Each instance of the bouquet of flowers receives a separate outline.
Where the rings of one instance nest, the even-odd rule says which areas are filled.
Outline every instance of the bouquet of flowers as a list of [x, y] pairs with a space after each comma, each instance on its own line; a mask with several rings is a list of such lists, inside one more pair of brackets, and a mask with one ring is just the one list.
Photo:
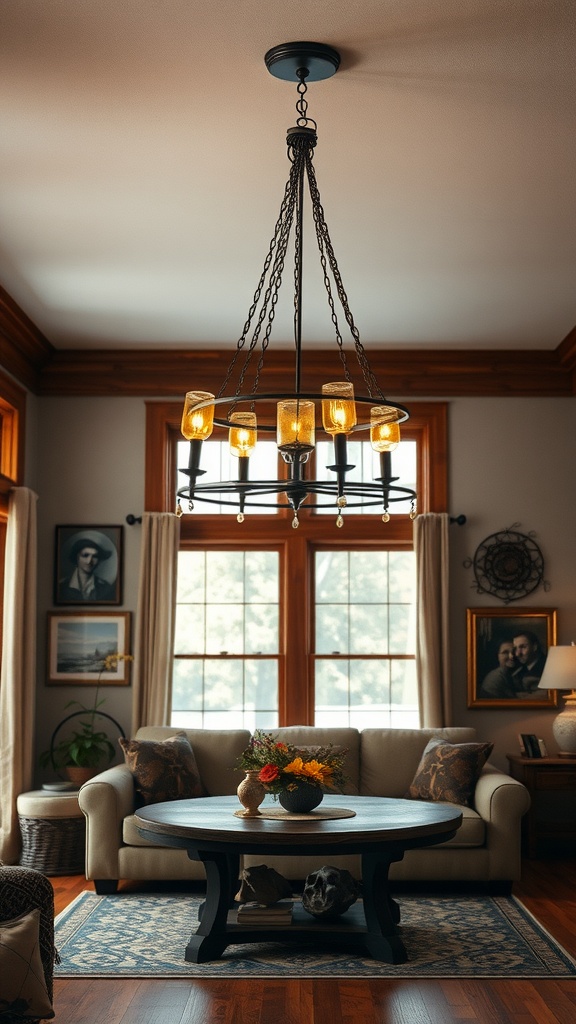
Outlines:
[[259, 730], [254, 733], [249, 745], [238, 759], [237, 766], [245, 771], [258, 770], [258, 778], [269, 792], [276, 794], [286, 791], [294, 791], [302, 782], [318, 788], [325, 787], [341, 790], [347, 781], [343, 768], [346, 751], [339, 748], [336, 753], [332, 744], [307, 750], [303, 750], [292, 744], [281, 742], [271, 734]]

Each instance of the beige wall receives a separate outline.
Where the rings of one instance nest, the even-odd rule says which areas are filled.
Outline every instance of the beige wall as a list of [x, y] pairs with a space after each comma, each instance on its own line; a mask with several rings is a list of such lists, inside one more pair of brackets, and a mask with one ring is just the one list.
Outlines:
[[[142, 400], [105, 398], [92, 399], [70, 398], [38, 399], [38, 450], [37, 467], [39, 567], [38, 590], [39, 621], [38, 638], [37, 745], [39, 751], [47, 748], [53, 730], [64, 715], [75, 709], [63, 710], [69, 700], [92, 700], [94, 693], [93, 687], [46, 686], [46, 611], [60, 609], [53, 605], [53, 582], [55, 525], [122, 525], [124, 529], [124, 572], [123, 603], [111, 609], [135, 612], [139, 562], [140, 527], [125, 525], [126, 514], [142, 514], [144, 499], [144, 452], [145, 408]], [[131, 719], [131, 687], [110, 687], [105, 690], [106, 703], [103, 710], [115, 717], [128, 733]]]
[[473, 556], [479, 544], [489, 535], [518, 523], [521, 533], [533, 532], [544, 559], [544, 579], [550, 583], [547, 592], [542, 585], [534, 593], [508, 607], [558, 609], [558, 644], [568, 644], [576, 635], [576, 399], [489, 399], [456, 399], [450, 402], [450, 512], [463, 512], [469, 517], [465, 528], [451, 527], [451, 627], [453, 662], [452, 680], [455, 720], [460, 725], [473, 725], [484, 739], [494, 740], [496, 760], [504, 766], [506, 752], [518, 752], [517, 732], [531, 732], [543, 737], [551, 753], [556, 749], [550, 729], [556, 710], [472, 709], [466, 708], [466, 607], [507, 607], [499, 599], [475, 592], [473, 570], [463, 567], [463, 561]]
[[[497, 710], [468, 709], [466, 705], [466, 607], [505, 607], [500, 601], [474, 591], [472, 569], [463, 566], [486, 536], [519, 522], [521, 532], [533, 532], [543, 553], [548, 592], [541, 587], [520, 603], [522, 607], [552, 607], [558, 610], [558, 643], [567, 643], [576, 638], [576, 524], [576, 399], [490, 399], [454, 399], [449, 402], [450, 473], [450, 513], [467, 515], [465, 527], [451, 526], [451, 586], [452, 678], [455, 724], [475, 726], [481, 738], [495, 740], [495, 760], [504, 765], [506, 751], [516, 751], [518, 731], [530, 731], [542, 736], [554, 748], [550, 733], [554, 710], [507, 709]], [[51, 604], [55, 524], [124, 524], [127, 513], [141, 514], [144, 500], [144, 401], [139, 399], [105, 399], [53, 398], [32, 400], [37, 447], [30, 457], [34, 470], [27, 482], [38, 490], [40, 571], [39, 575], [38, 748], [45, 747], [67, 700], [82, 698], [81, 688], [45, 686], [45, 619]], [[125, 526], [125, 576], [123, 609], [134, 612], [136, 603], [140, 528]], [[129, 730], [131, 691], [124, 688], [108, 689], [106, 709]]]

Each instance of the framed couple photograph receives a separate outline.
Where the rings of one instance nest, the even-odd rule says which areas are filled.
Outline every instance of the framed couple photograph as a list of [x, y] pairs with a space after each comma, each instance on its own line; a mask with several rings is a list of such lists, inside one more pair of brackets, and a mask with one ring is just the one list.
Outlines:
[[121, 659], [107, 667], [106, 658], [113, 654], [130, 655], [130, 612], [82, 611], [55, 612], [48, 612], [48, 662], [47, 683], [53, 685], [130, 685], [130, 661]]
[[467, 661], [468, 707], [533, 707], [558, 706], [557, 691], [538, 688], [549, 647], [556, 643], [556, 609], [477, 608], [467, 610]]
[[55, 542], [54, 604], [59, 605], [119, 605], [122, 598], [122, 554], [123, 526], [55, 526]]

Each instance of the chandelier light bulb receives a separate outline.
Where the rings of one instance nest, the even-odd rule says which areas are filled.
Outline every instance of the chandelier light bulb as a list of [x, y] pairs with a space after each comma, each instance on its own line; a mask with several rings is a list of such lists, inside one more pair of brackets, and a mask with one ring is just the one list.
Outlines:
[[253, 452], [256, 445], [257, 437], [257, 423], [256, 414], [252, 412], [235, 412], [230, 415], [229, 443], [231, 455], [241, 458], [246, 458]]
[[214, 419], [214, 405], [207, 405], [201, 408], [196, 408], [200, 403], [215, 398], [214, 394], [202, 391], [191, 391], [186, 394], [181, 426], [181, 431], [186, 440], [205, 440], [212, 435]]
[[280, 451], [288, 453], [292, 451], [303, 452], [309, 452], [314, 448], [315, 440], [315, 409], [313, 401], [295, 400], [282, 401], [277, 404], [277, 445]]
[[398, 413], [396, 408], [389, 406], [376, 406], [371, 409], [370, 438], [372, 447], [375, 451], [380, 453], [396, 449], [400, 441], [400, 429], [397, 419]]
[[327, 397], [322, 399], [322, 412], [323, 426], [326, 433], [334, 435], [338, 433], [349, 434], [357, 422], [354, 398], [354, 388], [351, 382], [331, 382], [322, 385], [322, 395]]

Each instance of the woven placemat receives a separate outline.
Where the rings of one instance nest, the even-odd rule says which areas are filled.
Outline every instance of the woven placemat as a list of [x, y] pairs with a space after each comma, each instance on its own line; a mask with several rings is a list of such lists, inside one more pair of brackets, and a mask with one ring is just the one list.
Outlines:
[[[322, 820], [332, 820], [346, 818], [355, 816], [356, 812], [350, 809], [333, 807], [329, 808], [318, 807], [312, 811], [305, 813], [297, 813], [289, 812], [280, 806], [260, 809], [260, 813], [255, 816], [266, 819], [283, 819], [293, 821], [297, 820], [308, 821], [315, 819]], [[234, 812], [235, 816], [241, 817], [245, 816], [243, 811], [239, 810]]]

